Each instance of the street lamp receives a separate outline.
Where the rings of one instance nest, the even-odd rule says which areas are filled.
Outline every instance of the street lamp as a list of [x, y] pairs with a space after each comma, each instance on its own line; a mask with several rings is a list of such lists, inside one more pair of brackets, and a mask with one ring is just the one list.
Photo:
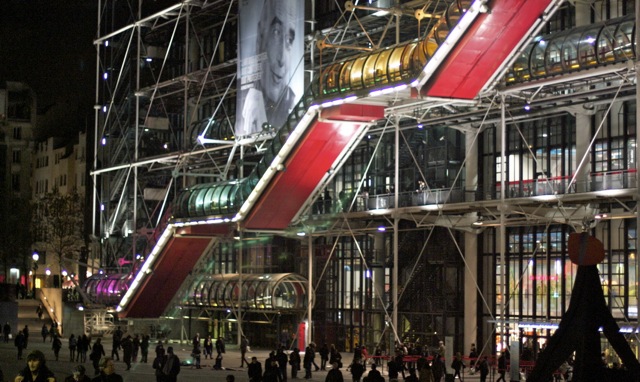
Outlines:
[[33, 272], [32, 279], [33, 283], [32, 288], [33, 296], [35, 299], [37, 284], [37, 274], [38, 264], [37, 264], [40, 257], [37, 251], [34, 251], [32, 255], [32, 261], [33, 259], [32, 268], [32, 274]]

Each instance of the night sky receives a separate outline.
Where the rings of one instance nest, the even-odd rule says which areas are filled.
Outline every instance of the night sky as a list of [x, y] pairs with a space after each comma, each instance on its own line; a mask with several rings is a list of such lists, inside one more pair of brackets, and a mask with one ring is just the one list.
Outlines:
[[93, 44], [97, 27], [97, 0], [0, 0], [0, 81], [24, 81], [36, 91], [39, 109], [62, 102], [92, 107], [95, 97], [95, 48]]

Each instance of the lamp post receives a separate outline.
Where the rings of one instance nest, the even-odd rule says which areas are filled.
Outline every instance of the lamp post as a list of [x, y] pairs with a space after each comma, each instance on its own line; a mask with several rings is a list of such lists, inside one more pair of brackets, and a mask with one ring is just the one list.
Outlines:
[[36, 284], [37, 274], [38, 264], [37, 264], [40, 257], [37, 251], [34, 251], [32, 255], [32, 261], [33, 259], [32, 268], [32, 288], [33, 298], [37, 297], [36, 296]]

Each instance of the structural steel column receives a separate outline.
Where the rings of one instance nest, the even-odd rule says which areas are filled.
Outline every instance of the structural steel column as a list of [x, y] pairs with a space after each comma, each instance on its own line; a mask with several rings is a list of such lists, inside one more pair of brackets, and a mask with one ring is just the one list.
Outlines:
[[307, 332], [306, 344], [312, 343], [312, 324], [313, 298], [314, 294], [313, 281], [313, 251], [312, 247], [313, 241], [311, 235], [308, 235], [308, 291], [307, 296], [308, 302], [307, 315], [308, 319]]
[[501, 327], [500, 342], [503, 347], [508, 347], [506, 323], [506, 319], [508, 295], [507, 275], [506, 264], [506, 239], [505, 198], [507, 157], [506, 152], [507, 148], [506, 115], [506, 105], [505, 96], [501, 95], [501, 144], [500, 151], [501, 155], [500, 168], [500, 214], [499, 241], [499, 250], [500, 256], [499, 261], [502, 289], [500, 292], [502, 299], [500, 305], [499, 319]]
[[393, 306], [392, 319], [392, 328], [394, 332], [395, 341], [400, 342], [398, 334], [398, 273], [399, 246], [398, 235], [399, 221], [397, 214], [399, 204], [399, 150], [400, 138], [399, 119], [396, 117], [395, 126], [395, 167], [394, 190], [393, 228], [393, 253], [392, 284], [392, 302]]
[[[638, 121], [640, 121], [640, 103], [638, 100], [638, 94], [640, 94], [640, 65], [638, 62], [638, 57], [637, 46], [635, 52], [636, 94], [636, 145], [635, 150], [636, 164], [636, 193], [635, 198], [637, 203], [640, 202], [640, 174], [638, 174], [638, 155], [640, 155], [640, 145], [638, 141]], [[637, 252], [636, 253], [635, 260], [630, 260], [630, 262], [635, 262], [636, 311], [636, 333], [640, 323], [640, 317], [638, 314], [640, 310], [640, 293], [638, 293], [637, 286], [640, 279], [640, 257]], [[640, 1], [635, 1], [635, 14], [636, 18], [635, 23], [635, 41], [637, 42], [640, 37], [640, 28], [636, 27], [640, 24]], [[636, 204], [636, 251], [640, 246], [638, 231], [640, 224], [640, 214], [638, 214], [638, 204]], [[635, 342], [635, 349], [633, 349], [637, 354], [639, 345], [637, 340]]]
[[[479, 233], [472, 232], [464, 234], [464, 256], [467, 267], [464, 278], [464, 336], [465, 340], [463, 346], [465, 355], [470, 353], [470, 344], [479, 342], [478, 335], [478, 290], [477, 286], [479, 269], [478, 264], [482, 264], [481, 258], [481, 254], [477, 247]], [[465, 135], [465, 151], [466, 155], [465, 164], [465, 174], [466, 184], [465, 201], [475, 201], [475, 197], [468, 200], [466, 195], [477, 195], [478, 181], [478, 154], [476, 137], [476, 133], [467, 132]]]

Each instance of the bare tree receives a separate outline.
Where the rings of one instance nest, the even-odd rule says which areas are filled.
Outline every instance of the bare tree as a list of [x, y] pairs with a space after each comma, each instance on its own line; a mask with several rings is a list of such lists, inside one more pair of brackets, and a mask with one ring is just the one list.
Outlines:
[[74, 192], [62, 195], [57, 188], [46, 194], [36, 202], [33, 211], [33, 229], [39, 251], [46, 251], [48, 255], [53, 255], [61, 270], [65, 268], [65, 258], [77, 261], [82, 247], [84, 246], [83, 231], [84, 208], [82, 199], [78, 193]]

